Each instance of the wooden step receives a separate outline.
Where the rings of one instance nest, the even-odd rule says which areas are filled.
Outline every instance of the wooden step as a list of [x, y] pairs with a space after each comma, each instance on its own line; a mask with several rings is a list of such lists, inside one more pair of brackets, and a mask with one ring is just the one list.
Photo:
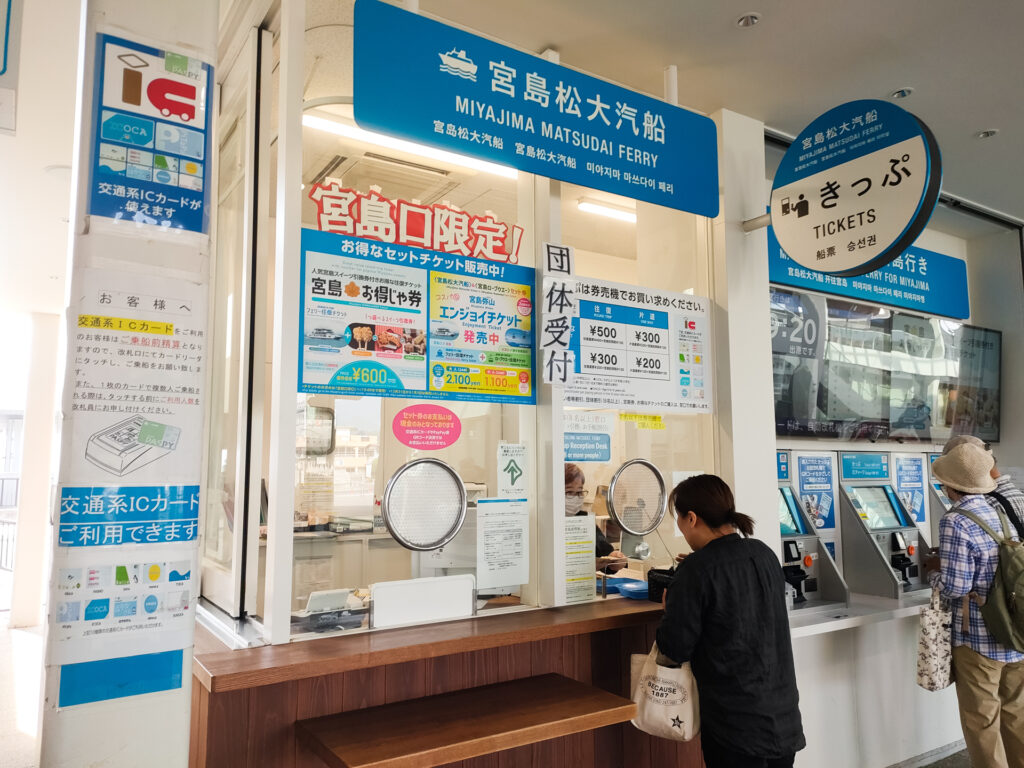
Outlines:
[[548, 674], [296, 722], [297, 737], [331, 768], [426, 768], [631, 720], [637, 711], [632, 701], [557, 674]]

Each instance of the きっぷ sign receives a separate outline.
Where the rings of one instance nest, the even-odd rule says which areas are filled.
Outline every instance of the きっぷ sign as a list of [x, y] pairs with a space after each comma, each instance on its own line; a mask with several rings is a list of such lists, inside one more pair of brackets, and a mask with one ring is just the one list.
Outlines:
[[941, 158], [936, 141], [927, 126], [905, 110], [882, 100], [861, 100], [843, 104], [818, 117], [799, 134], [786, 153], [774, 179], [770, 208], [772, 227], [783, 250], [801, 266], [833, 275], [856, 276], [871, 272], [896, 258], [914, 242], [926, 225], [937, 201], [941, 184]]
[[354, 116], [359, 126], [529, 172], [706, 216], [718, 215], [717, 129], [709, 118], [376, 0], [358, 0], [355, 5], [354, 76]]
[[423, 450], [437, 450], [449, 447], [456, 442], [461, 434], [461, 422], [457, 415], [445, 407], [431, 404], [408, 406], [397, 413], [392, 422], [392, 431], [399, 442], [411, 448]]
[[165, 228], [208, 233], [207, 199], [208, 123], [213, 67], [195, 58], [103, 34], [97, 36], [97, 66], [91, 187], [89, 193], [89, 214]]
[[417, 247], [464, 256], [516, 264], [524, 230], [520, 227], [500, 222], [490, 215], [480, 217], [442, 204], [427, 205], [401, 200], [393, 201], [382, 196], [375, 187], [368, 194], [341, 187], [335, 182], [313, 185], [308, 196], [317, 206], [317, 223], [319, 231], [332, 232], [383, 242]]

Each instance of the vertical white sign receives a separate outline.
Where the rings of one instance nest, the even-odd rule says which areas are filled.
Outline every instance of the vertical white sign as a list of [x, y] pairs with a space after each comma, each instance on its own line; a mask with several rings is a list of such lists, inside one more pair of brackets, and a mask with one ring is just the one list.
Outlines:
[[591, 515], [568, 517], [564, 518], [565, 544], [565, 603], [571, 604], [594, 600], [596, 588], [596, 529], [595, 518]]
[[477, 503], [477, 566], [476, 577], [478, 590], [510, 586], [515, 587], [529, 582], [529, 522], [528, 503], [525, 498], [515, 499], [480, 499]]

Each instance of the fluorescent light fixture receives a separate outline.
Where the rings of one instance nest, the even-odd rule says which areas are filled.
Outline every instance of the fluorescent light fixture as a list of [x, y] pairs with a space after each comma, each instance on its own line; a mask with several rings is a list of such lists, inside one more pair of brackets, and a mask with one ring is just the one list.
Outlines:
[[614, 219], [634, 223], [638, 220], [635, 212], [624, 208], [597, 202], [584, 198], [578, 201], [578, 209], [585, 212], [603, 216]]
[[519, 174], [516, 169], [466, 156], [364, 130], [359, 127], [313, 115], [305, 114], [302, 121], [304, 126], [323, 131], [358, 141], [435, 160], [453, 165], [467, 168], [515, 180]]

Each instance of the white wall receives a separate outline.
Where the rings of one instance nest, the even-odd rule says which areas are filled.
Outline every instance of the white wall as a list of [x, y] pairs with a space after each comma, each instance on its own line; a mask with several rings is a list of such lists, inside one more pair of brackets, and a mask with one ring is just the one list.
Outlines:
[[71, 162], [74, 132], [75, 78], [81, 0], [27, 0], [24, 5], [20, 68], [17, 98], [17, 127], [15, 135], [0, 135], [0, 167], [3, 180], [0, 188], [0, 306], [10, 311], [60, 313], [63, 309]]
[[968, 270], [972, 324], [1002, 330], [1002, 365], [1001, 442], [994, 450], [1001, 469], [1014, 475], [1018, 482], [1024, 482], [1024, 376], [1024, 293], [1020, 245], [1017, 232], [1006, 232], [970, 241], [967, 246]]
[[910, 617], [793, 641], [801, 708], [807, 747], [797, 755], [796, 767], [827, 766], [831, 768], [885, 768], [962, 739], [954, 689], [932, 694], [917, 687], [913, 678], [916, 662], [918, 618]]

